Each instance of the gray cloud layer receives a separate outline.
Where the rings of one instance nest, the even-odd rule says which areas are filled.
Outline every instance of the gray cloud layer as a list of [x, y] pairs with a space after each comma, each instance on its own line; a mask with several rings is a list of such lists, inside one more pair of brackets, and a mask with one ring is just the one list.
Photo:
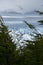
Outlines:
[[0, 0], [0, 11], [9, 10], [11, 10], [21, 12], [26, 12], [34, 10], [39, 10], [43, 11], [43, 5], [42, 7], [43, 3], [43, 0]]

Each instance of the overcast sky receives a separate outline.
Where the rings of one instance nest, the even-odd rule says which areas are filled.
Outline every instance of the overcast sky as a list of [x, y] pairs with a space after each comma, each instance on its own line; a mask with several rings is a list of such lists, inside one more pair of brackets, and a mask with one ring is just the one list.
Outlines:
[[11, 10], [21, 12], [26, 12], [35, 10], [39, 10], [43, 11], [43, 0], [0, 0], [0, 11], [4, 11]]

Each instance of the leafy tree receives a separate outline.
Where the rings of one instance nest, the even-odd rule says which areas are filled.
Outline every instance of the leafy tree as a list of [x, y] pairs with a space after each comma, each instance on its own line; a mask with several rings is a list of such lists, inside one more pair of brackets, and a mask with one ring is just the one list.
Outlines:
[[[43, 65], [43, 35], [39, 34], [39, 33], [36, 33], [36, 36], [34, 36], [34, 39], [36, 40], [31, 41], [27, 40], [26, 42], [28, 42], [28, 44], [26, 44], [26, 46], [22, 48], [21, 46], [19, 50], [16, 50], [16, 45], [15, 45], [13, 41], [12, 43], [12, 39], [10, 35], [9, 36], [9, 32], [7, 28], [4, 24], [2, 17], [0, 20], [0, 65]], [[31, 24], [29, 24], [25, 21], [24, 21], [28, 26], [29, 28], [33, 30], [34, 28], [34, 32], [36, 30], [36, 32], [38, 31], [36, 29], [36, 28]]]
[[[34, 38], [36, 40], [31, 41], [27, 40], [28, 41], [25, 41], [29, 43], [22, 49], [21, 47], [20, 60], [19, 58], [20, 63], [18, 64], [23, 65], [43, 65], [43, 35], [36, 33], [36, 37], [35, 35]], [[31, 28], [28, 23], [24, 22], [32, 29], [33, 29], [35, 28]], [[33, 26], [32, 25], [32, 27], [33, 27]]]
[[4, 24], [2, 17], [0, 20], [0, 65], [14, 65], [16, 61], [16, 53], [17, 55], [16, 50], [16, 45], [14, 43], [13, 41], [12, 43], [12, 39], [10, 35], [9, 36], [9, 32], [7, 28]]

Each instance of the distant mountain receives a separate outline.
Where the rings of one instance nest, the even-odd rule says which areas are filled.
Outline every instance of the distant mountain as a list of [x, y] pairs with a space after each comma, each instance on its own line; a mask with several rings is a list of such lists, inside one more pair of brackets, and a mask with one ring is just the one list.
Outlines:
[[11, 11], [7, 13], [14, 14], [20, 14], [22, 13]]
[[32, 12], [26, 12], [23, 14], [28, 15], [34, 15], [32, 16], [37, 15], [38, 15], [40, 14], [34, 11], [30, 11]]
[[4, 11], [0, 12], [0, 15], [3, 16], [12, 16], [16, 15], [14, 16], [18, 15], [16, 16], [23, 15], [37, 15], [41, 14], [42, 16], [43, 12], [37, 11], [25, 12], [26, 13], [14, 11], [10, 10], [11, 11], [7, 10], [9, 11]]
[[4, 16], [11, 15], [21, 15], [22, 13], [14, 11], [2, 11], [1, 13], [0, 11], [0, 15], [6, 15]]

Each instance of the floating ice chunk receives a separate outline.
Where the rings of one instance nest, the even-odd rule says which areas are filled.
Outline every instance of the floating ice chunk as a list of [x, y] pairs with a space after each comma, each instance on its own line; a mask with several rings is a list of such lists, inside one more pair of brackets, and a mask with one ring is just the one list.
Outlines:
[[24, 34], [22, 37], [23, 40], [32, 40], [32, 36], [28, 34]]

